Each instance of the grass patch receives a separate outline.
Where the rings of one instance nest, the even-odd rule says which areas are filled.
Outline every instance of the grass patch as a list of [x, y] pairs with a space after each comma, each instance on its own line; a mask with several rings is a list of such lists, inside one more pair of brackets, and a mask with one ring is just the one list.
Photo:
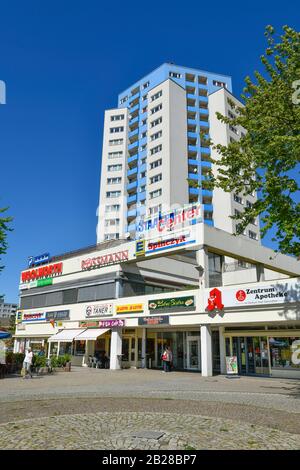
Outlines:
[[198, 450], [192, 446], [188, 445], [187, 444], [184, 448], [184, 450], [188, 451], [189, 450], [193, 451], [196, 450]]

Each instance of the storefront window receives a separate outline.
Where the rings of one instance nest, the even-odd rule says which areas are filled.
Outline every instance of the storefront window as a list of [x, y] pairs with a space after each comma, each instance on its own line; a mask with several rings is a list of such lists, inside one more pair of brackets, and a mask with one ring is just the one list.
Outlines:
[[85, 340], [80, 340], [82, 341], [75, 341], [75, 356], [83, 356], [85, 354], [86, 342]]
[[72, 354], [72, 343], [68, 342], [62, 342], [60, 343], [60, 347], [59, 354], [61, 355], [68, 354]]
[[275, 369], [300, 369], [300, 337], [281, 337], [277, 338], [271, 337], [269, 340], [271, 360], [271, 367]]

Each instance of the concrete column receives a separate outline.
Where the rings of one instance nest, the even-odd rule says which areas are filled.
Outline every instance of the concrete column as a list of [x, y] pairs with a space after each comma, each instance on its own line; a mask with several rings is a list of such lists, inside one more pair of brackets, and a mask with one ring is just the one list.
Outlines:
[[147, 330], [148, 329], [144, 328], [142, 330], [142, 368], [147, 368], [146, 351], [147, 353], [146, 348], [147, 334]]
[[18, 353], [19, 352], [18, 341], [16, 338], [14, 341], [14, 347], [13, 351], [14, 353]]
[[111, 336], [111, 340], [110, 361], [110, 369], [115, 370], [120, 369], [120, 362], [118, 356], [121, 355], [122, 351], [122, 328], [113, 328], [112, 331]]
[[198, 264], [202, 269], [202, 274], [200, 271], [199, 276], [199, 286], [203, 288], [208, 288], [209, 286], [209, 274], [208, 255], [207, 248], [203, 246], [196, 253], [196, 259]]
[[60, 342], [58, 342], [57, 354], [57, 358], [59, 356], [60, 352]]
[[213, 375], [212, 352], [212, 338], [211, 327], [208, 325], [203, 325], [200, 327], [201, 339], [201, 368], [202, 376], [208, 377]]
[[260, 264], [257, 264], [256, 266], [257, 278], [257, 282], [263, 282], [265, 279], [264, 265]]
[[221, 374], [226, 374], [226, 351], [225, 342], [224, 331], [224, 327], [219, 327], [219, 339], [220, 359], [220, 370]]

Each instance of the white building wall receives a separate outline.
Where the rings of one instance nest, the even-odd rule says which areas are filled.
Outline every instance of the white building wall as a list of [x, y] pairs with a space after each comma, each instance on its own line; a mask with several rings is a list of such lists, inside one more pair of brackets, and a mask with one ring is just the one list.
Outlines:
[[[127, 209], [126, 202], [127, 166], [128, 125], [128, 111], [126, 107], [122, 109], [114, 109], [105, 111], [102, 158], [101, 175], [100, 195], [98, 211], [97, 244], [105, 240], [105, 235], [114, 238], [114, 234], [118, 233], [120, 238], [124, 237], [126, 222], [126, 213]], [[107, 197], [107, 192], [121, 191], [120, 197]], [[108, 183], [108, 178], [121, 178], [121, 183], [113, 184]], [[122, 169], [118, 171], [112, 171], [108, 168], [113, 165], [122, 165]], [[119, 127], [124, 127], [123, 132], [112, 133], [110, 130]], [[118, 205], [120, 206], [118, 210], [108, 211], [107, 206]], [[114, 224], [116, 219], [120, 220], [119, 225], [106, 225], [109, 220]], [[111, 153], [122, 152], [121, 156], [112, 158]], [[117, 145], [110, 141], [116, 140], [122, 138], [122, 143]], [[124, 115], [124, 118], [119, 120], [111, 120], [115, 116]]]

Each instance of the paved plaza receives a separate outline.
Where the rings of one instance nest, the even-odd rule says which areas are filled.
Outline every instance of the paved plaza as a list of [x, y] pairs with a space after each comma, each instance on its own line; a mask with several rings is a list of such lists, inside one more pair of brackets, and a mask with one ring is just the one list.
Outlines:
[[197, 373], [175, 372], [167, 374], [154, 370], [124, 370], [116, 371], [80, 368], [73, 368], [70, 373], [62, 372], [26, 380], [16, 377], [7, 378], [0, 381], [0, 449], [169, 449], [173, 450], [214, 449], [300, 449], [300, 381], [252, 377], [239, 377], [229, 378], [222, 376], [206, 378]]

